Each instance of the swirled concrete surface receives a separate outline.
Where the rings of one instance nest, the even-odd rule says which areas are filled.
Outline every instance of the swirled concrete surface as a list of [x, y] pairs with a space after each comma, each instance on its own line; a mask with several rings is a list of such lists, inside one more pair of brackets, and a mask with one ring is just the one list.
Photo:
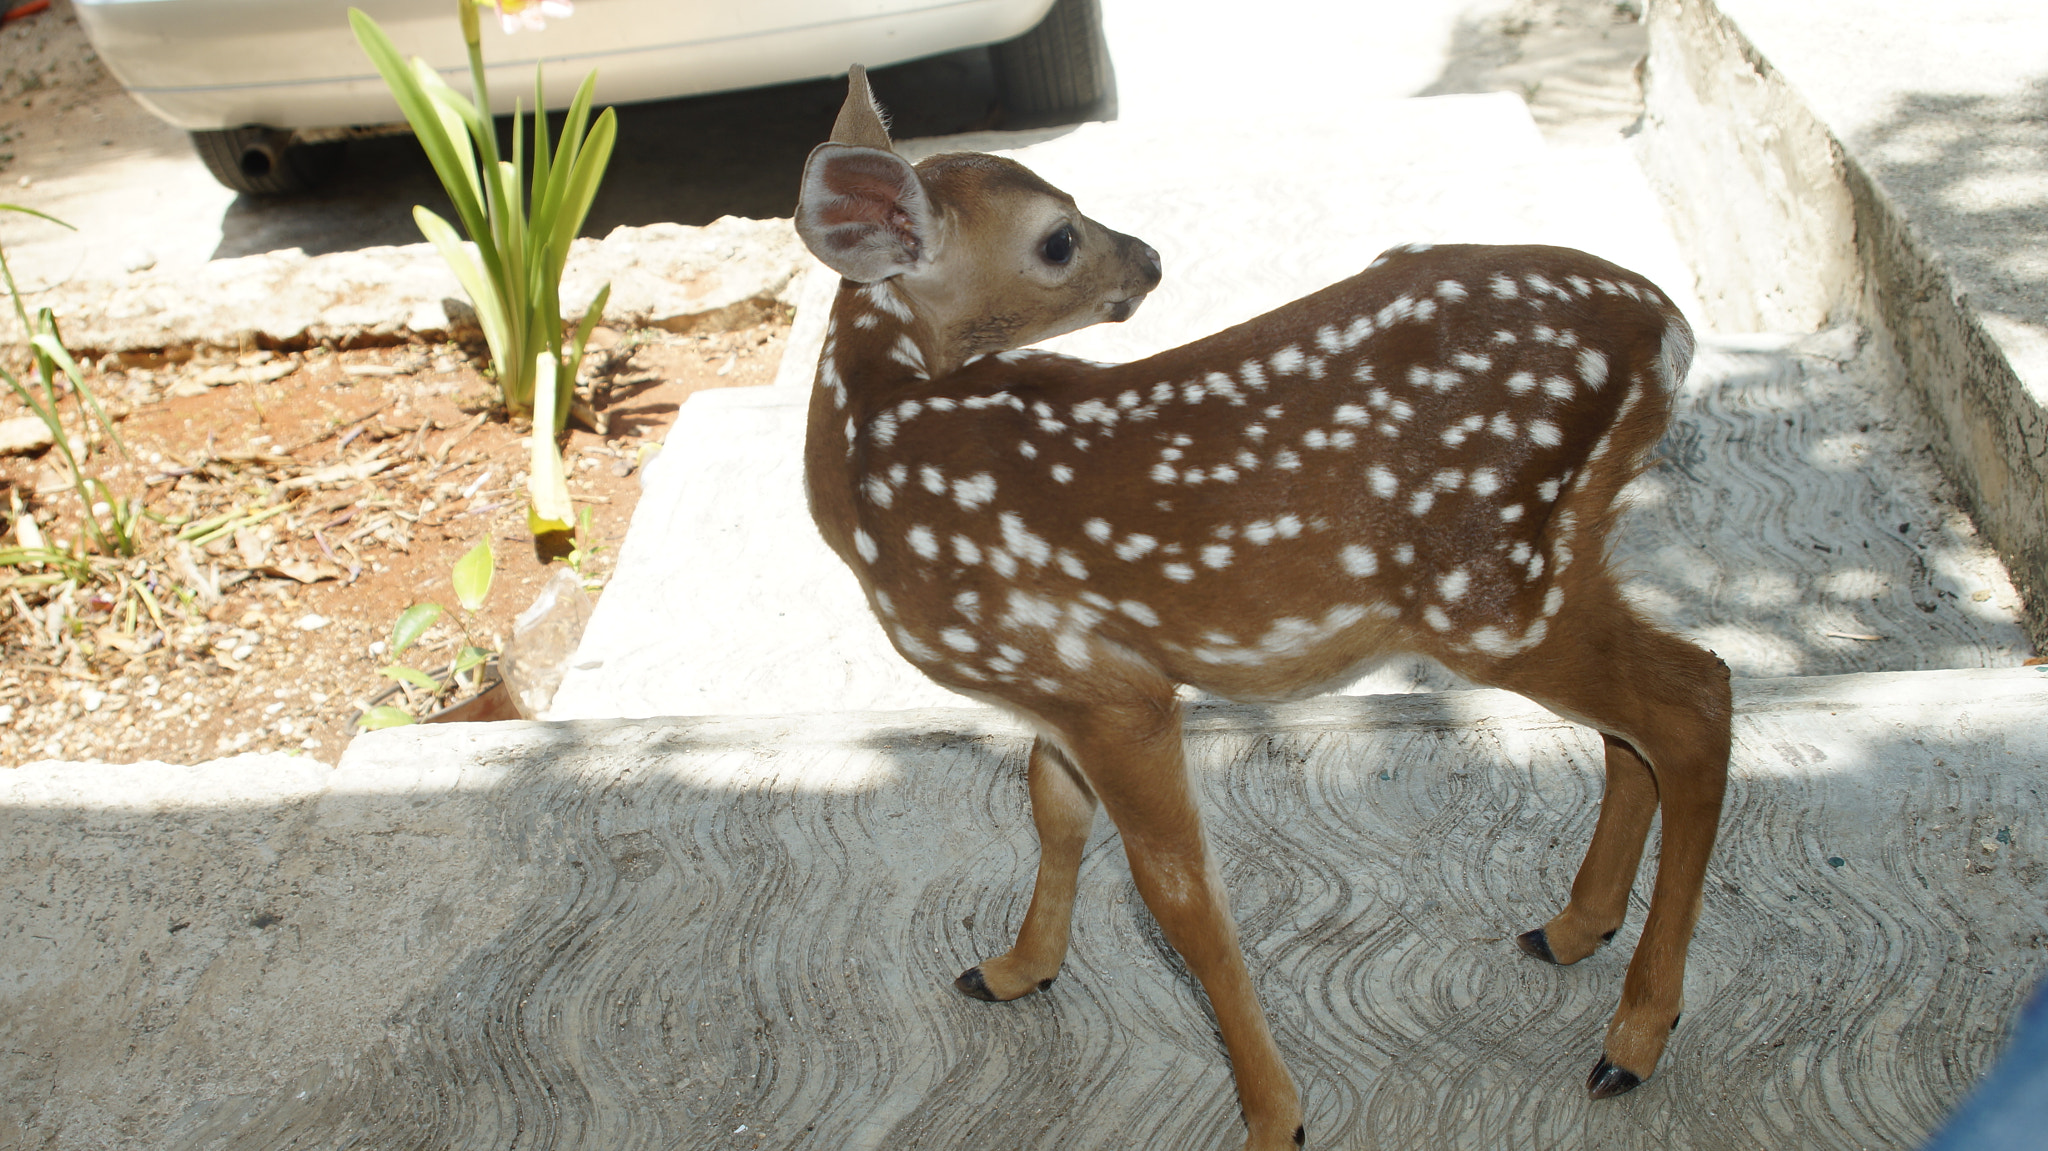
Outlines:
[[[31, 767], [0, 779], [0, 1146], [29, 1149], [190, 1148], [1236, 1148], [1243, 1132], [1223, 1055], [1201, 997], [1140, 906], [1111, 830], [1100, 826], [1086, 861], [1071, 962], [1051, 991], [1005, 1006], [970, 1001], [947, 986], [957, 971], [1004, 946], [1024, 907], [1035, 857], [1022, 780], [1025, 739], [999, 716], [967, 709], [874, 715], [474, 725], [378, 732], [355, 743], [337, 770], [259, 758], [191, 768]], [[1910, 1148], [1997, 1054], [2008, 1017], [2048, 958], [2046, 671], [2017, 669], [1741, 682], [1733, 784], [1690, 969], [1687, 1011], [1658, 1076], [1623, 1100], [1589, 1104], [1582, 1091], [1636, 931], [1571, 969], [1525, 959], [1510, 936], [1547, 917], [1567, 886], [1598, 804], [1598, 743], [1588, 732], [1494, 691], [1326, 700], [1276, 709], [1198, 708], [1190, 724], [1192, 758], [1253, 971], [1305, 1096], [1312, 1147]]]

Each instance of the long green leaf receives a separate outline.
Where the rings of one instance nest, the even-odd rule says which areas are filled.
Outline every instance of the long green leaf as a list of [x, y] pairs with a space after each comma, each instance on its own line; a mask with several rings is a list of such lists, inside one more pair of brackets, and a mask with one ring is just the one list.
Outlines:
[[476, 255], [476, 246], [466, 245], [447, 222], [424, 207], [415, 206], [414, 218], [421, 231], [435, 246], [456, 276], [475, 307], [494, 361], [502, 365], [506, 354], [512, 351], [513, 335], [508, 320], [508, 312], [519, 304], [505, 299], [498, 285], [480, 264]]
[[420, 58], [412, 60], [413, 73], [432, 113], [432, 130], [446, 151], [454, 157], [457, 170], [452, 181], [449, 173], [437, 171], [467, 229], [473, 223], [479, 226], [487, 224], [486, 203], [478, 174], [472, 127], [477, 112], [467, 99], [450, 87], [441, 76]]
[[552, 224], [555, 249], [566, 259], [570, 244], [581, 229], [607, 168], [616, 138], [616, 116], [608, 107], [598, 118], [575, 160]]
[[358, 9], [350, 8], [349, 19], [358, 42], [381, 75], [426, 153], [466, 228], [481, 233], [485, 223], [482, 207], [474, 190], [473, 161], [451, 134], [421, 77], [411, 68], [376, 22]]
[[599, 289], [586, 309], [576, 328], [567, 360], [571, 381], [580, 367], [589, 336], [600, 319], [609, 296], [610, 284], [606, 283]]
[[546, 192], [551, 182], [554, 161], [551, 154], [547, 121], [542, 66], [537, 61], [535, 78], [536, 108], [529, 200], [536, 219], [544, 219], [548, 201]]
[[545, 193], [536, 193], [536, 218], [552, 221], [556, 218], [566, 185], [585, 136], [591, 98], [594, 92], [595, 73], [591, 73], [579, 87], [564, 117], [559, 146], [549, 174]]

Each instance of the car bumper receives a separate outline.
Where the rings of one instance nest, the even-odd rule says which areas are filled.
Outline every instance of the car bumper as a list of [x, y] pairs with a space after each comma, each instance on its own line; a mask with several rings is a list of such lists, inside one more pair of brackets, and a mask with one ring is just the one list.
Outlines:
[[[579, 0], [575, 13], [540, 32], [503, 33], [486, 13], [483, 50], [495, 113], [510, 113], [515, 101], [531, 108], [534, 67], [543, 64], [549, 108], [565, 107], [585, 74], [597, 70], [596, 99], [600, 106], [755, 87], [841, 74], [856, 61], [874, 67], [1013, 38], [1042, 20], [1053, 0], [755, 0], [709, 3], [680, 0]], [[315, 129], [382, 124], [400, 120], [399, 109], [348, 28], [349, 0], [75, 0], [79, 20], [108, 69], [146, 110], [180, 129], [208, 130], [261, 124], [279, 128]], [[469, 90], [467, 59], [452, 4], [402, 0], [354, 0], [374, 17], [404, 54], [427, 59], [459, 90]]]

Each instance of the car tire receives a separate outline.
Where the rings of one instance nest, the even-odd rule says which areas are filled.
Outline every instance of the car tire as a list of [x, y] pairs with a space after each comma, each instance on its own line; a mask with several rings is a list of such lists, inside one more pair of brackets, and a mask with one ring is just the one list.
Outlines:
[[327, 182], [339, 167], [345, 147], [345, 140], [310, 144], [297, 142], [290, 131], [260, 127], [191, 132], [195, 152], [218, 182], [236, 192], [251, 195], [271, 195], [309, 190]]
[[1033, 118], [1091, 111], [1104, 103], [1112, 91], [1110, 60], [1103, 34], [1099, 0], [1057, 0], [1044, 19], [1031, 30], [1013, 40], [990, 46], [995, 79], [1006, 110], [1013, 116]]

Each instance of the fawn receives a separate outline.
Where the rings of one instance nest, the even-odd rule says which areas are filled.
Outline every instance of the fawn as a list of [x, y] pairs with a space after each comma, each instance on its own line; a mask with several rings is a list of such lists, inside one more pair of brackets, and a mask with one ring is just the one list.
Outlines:
[[841, 276], [810, 403], [805, 461], [810, 507], [827, 543], [853, 571], [898, 652], [938, 683], [1021, 714], [1035, 729], [1027, 782], [1042, 854], [1032, 899], [1012, 949], [963, 973], [956, 987], [982, 1000], [1009, 1001], [1050, 986], [1065, 957], [1079, 861], [1098, 802], [1115, 822], [1143, 901], [1210, 999], [1230, 1058], [1253, 1150], [1303, 1143], [1300, 1100], [1255, 995], [1186, 775], [1178, 685], [1244, 701], [1299, 697], [1339, 686], [1390, 653], [1423, 653], [1473, 682], [1514, 690], [1603, 735], [1607, 781], [1597, 826], [1563, 912], [1518, 939], [1524, 952], [1559, 965], [1584, 959], [1620, 927], [1653, 813], [1662, 808], [1663, 836], [1651, 907], [1588, 1088], [1596, 1099], [1629, 1091], [1652, 1073], [1681, 1011], [1684, 967], [1725, 789], [1731, 716], [1728, 670], [1711, 654], [1644, 621], [1622, 598], [1604, 555], [1617, 497], [1663, 432], [1694, 346], [1684, 317], [1645, 279], [1586, 253], [1547, 247], [1412, 246], [1388, 251], [1357, 276], [1218, 334], [1137, 362], [1109, 366], [1019, 347], [1097, 322], [1126, 320], [1162, 278], [1157, 252], [1080, 214], [1072, 199], [1015, 162], [982, 154], [935, 155], [914, 166], [898, 157], [859, 67], [830, 137], [806, 161], [796, 227], [812, 253]]

